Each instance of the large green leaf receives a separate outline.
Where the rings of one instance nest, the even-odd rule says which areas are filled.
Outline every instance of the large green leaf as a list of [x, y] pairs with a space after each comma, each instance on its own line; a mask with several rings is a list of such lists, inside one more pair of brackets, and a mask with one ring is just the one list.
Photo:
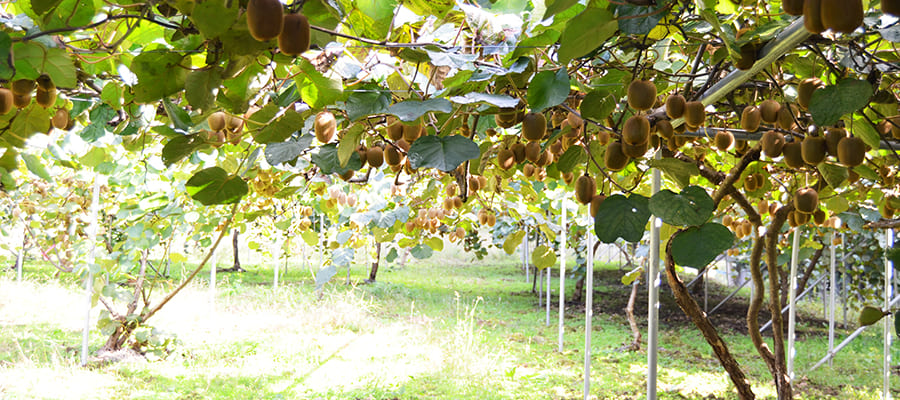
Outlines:
[[715, 209], [715, 203], [706, 190], [698, 186], [688, 186], [677, 194], [667, 189], [661, 190], [650, 198], [649, 205], [650, 211], [666, 223], [676, 226], [698, 226], [707, 222]]
[[[302, 128], [304, 122], [302, 116], [292, 108], [288, 108], [281, 110], [274, 103], [270, 103], [250, 116], [250, 120], [247, 126], [256, 142], [264, 144], [276, 142], [282, 142], [289, 138], [293, 133]], [[278, 115], [280, 111], [282, 114]]]
[[478, 145], [470, 139], [459, 135], [454, 135], [443, 137], [429, 135], [421, 137], [414, 142], [410, 148], [408, 155], [410, 166], [415, 169], [422, 168], [435, 168], [444, 172], [448, 172], [456, 168], [464, 162], [479, 156], [480, 152]]
[[707, 223], [698, 227], [691, 227], [679, 233], [672, 238], [672, 255], [675, 262], [679, 265], [700, 268], [704, 267], [714, 260], [717, 256], [732, 247], [734, 243], [734, 234], [726, 227], [717, 223]]
[[651, 160], [648, 162], [649, 166], [660, 170], [669, 178], [675, 181], [682, 188], [689, 185], [691, 176], [699, 175], [700, 173], [699, 169], [697, 165], [674, 158], [664, 158], [659, 160]]
[[359, 170], [362, 166], [362, 162], [358, 153], [353, 152], [348, 163], [342, 167], [339, 159], [337, 145], [333, 143], [318, 147], [318, 151], [311, 154], [311, 161], [320, 168], [323, 174], [330, 174], [334, 173], [341, 174], [349, 170]]
[[853, 120], [852, 125], [852, 135], [859, 137], [870, 147], [874, 149], [880, 148], [881, 144], [881, 137], [875, 128], [864, 117], [860, 117]]
[[264, 153], [267, 162], [271, 165], [277, 165], [292, 162], [298, 158], [303, 151], [309, 147], [314, 136], [310, 134], [306, 134], [297, 139], [293, 139], [283, 142], [270, 143], [266, 145]]
[[611, 114], [616, 109], [616, 99], [607, 90], [595, 90], [586, 94], [580, 105], [579, 110], [583, 118], [589, 118], [597, 120], [603, 120]]
[[557, 163], [558, 170], [565, 173], [572, 172], [576, 166], [583, 164], [588, 161], [588, 154], [582, 146], [578, 145], [573, 145], [564, 152]]
[[108, 124], [117, 114], [108, 104], [101, 104], [91, 109], [89, 114], [90, 118], [90, 123], [78, 133], [81, 138], [87, 142], [94, 142], [105, 135]]
[[228, 31], [237, 19], [239, 11], [239, 2], [222, 0], [204, 0], [206, 1], [196, 3], [190, 16], [192, 21], [202, 35], [208, 39], [215, 38]]
[[45, 180], [45, 181], [52, 182], [52, 178], [44, 166], [40, 158], [32, 154], [21, 154], [22, 159], [25, 163], [28, 170], [35, 175]]
[[604, 243], [613, 243], [619, 238], [632, 242], [638, 242], [642, 238], [651, 215], [648, 198], [634, 193], [629, 197], [619, 194], [608, 197], [600, 206], [595, 217], [595, 232], [599, 240]]
[[16, 147], [23, 148], [26, 140], [36, 134], [45, 133], [50, 130], [50, 115], [47, 110], [39, 106], [34, 104], [19, 111], [11, 123], [10, 129], [3, 133], [2, 137], [9, 143]]
[[349, 95], [344, 106], [348, 117], [352, 122], [362, 118], [370, 115], [383, 113], [387, 110], [390, 103], [390, 93], [381, 89], [378, 86], [368, 85], [361, 88], [364, 90], [355, 91]]
[[193, 71], [186, 77], [185, 84], [185, 97], [188, 102], [193, 108], [205, 110], [210, 108], [214, 105], [215, 97], [215, 92], [220, 88], [222, 81], [221, 72], [218, 68]]
[[435, 112], [448, 113], [452, 112], [452, 104], [447, 99], [439, 98], [421, 101], [417, 100], [409, 100], [394, 104], [386, 112], [396, 116], [402, 121], [411, 122], [417, 120], [423, 115], [429, 112]]
[[618, 24], [614, 15], [606, 9], [593, 7], [589, 7], [580, 14], [568, 22], [560, 37], [560, 45], [558, 53], [559, 60], [563, 65], [570, 60], [586, 55], [606, 42], [618, 29]]
[[520, 246], [524, 237], [526, 233], [524, 230], [519, 230], [509, 235], [508, 235], [504, 242], [503, 247], [504, 251], [509, 255], [511, 255], [515, 252], [516, 248]]
[[554, 16], [578, 3], [578, 0], [549, 0], [545, 2], [546, 6], [546, 10], [543, 16], [543, 19], [548, 19]]
[[850, 176], [847, 168], [842, 166], [826, 162], [818, 165], [817, 167], [825, 180], [831, 188], [838, 188]]
[[515, 108], [518, 104], [519, 100], [508, 95], [500, 94], [492, 94], [475, 92], [471, 92], [461, 96], [453, 96], [448, 99], [454, 103], [461, 104], [486, 103], [503, 108]]
[[197, 149], [206, 144], [206, 141], [197, 135], [186, 135], [182, 136], [177, 136], [168, 141], [162, 149], [162, 161], [167, 167], [184, 159], [192, 154]]
[[0, 79], [8, 80], [12, 78], [15, 72], [12, 68], [12, 40], [8, 33], [4, 32], [0, 32]]
[[631, 4], [620, 4], [616, 6], [618, 23], [618, 27], [622, 33], [634, 35], [646, 35], [652, 30], [667, 13], [663, 12], [658, 12], [663, 8], [668, 6], [667, 1], [657, 1], [655, 6], [639, 6]]
[[188, 181], [185, 186], [187, 191], [193, 199], [198, 201], [205, 205], [224, 204], [236, 203], [245, 195], [248, 193], [248, 185], [238, 175], [230, 175], [223, 169], [219, 167], [211, 167], [202, 170], [193, 175]]
[[844, 79], [836, 84], [815, 91], [810, 101], [809, 110], [815, 123], [820, 126], [827, 126], [835, 124], [846, 114], [854, 112], [867, 105], [873, 93], [873, 86], [864, 80], [852, 79]]
[[552, 267], [556, 263], [557, 257], [555, 251], [551, 248], [545, 245], [540, 245], [535, 248], [532, 253], [531, 258], [532, 264], [534, 264], [537, 269], [541, 270]]
[[410, 249], [410, 253], [414, 258], [419, 259], [425, 259], [429, 258], [433, 255], [434, 251], [432, 248], [425, 244], [418, 244]]
[[34, 41], [18, 42], [13, 45], [13, 57], [17, 77], [35, 79], [42, 74], [47, 74], [55, 85], [59, 87], [73, 88], [77, 85], [76, 72], [74, 64], [68, 53], [62, 48], [48, 48], [41, 44]]
[[556, 72], [550, 71], [543, 71], [537, 74], [532, 80], [529, 86], [527, 94], [527, 101], [533, 112], [540, 112], [547, 108], [555, 106], [560, 104], [567, 99], [570, 92], [570, 82], [566, 69], [562, 68]]
[[328, 78], [321, 73], [308, 61], [304, 58], [301, 58], [300, 67], [300, 72], [294, 78], [296, 85], [299, 90], [302, 100], [315, 109], [320, 109], [330, 105], [340, 99], [343, 94], [343, 86], [340, 80]]
[[138, 82], [134, 87], [135, 101], [139, 103], [151, 103], [178, 92], [184, 89], [186, 78], [188, 74], [188, 70], [179, 65], [184, 57], [180, 53], [171, 52], [164, 48], [156, 47], [146, 47], [142, 53], [133, 59], [129, 69], [137, 76]]

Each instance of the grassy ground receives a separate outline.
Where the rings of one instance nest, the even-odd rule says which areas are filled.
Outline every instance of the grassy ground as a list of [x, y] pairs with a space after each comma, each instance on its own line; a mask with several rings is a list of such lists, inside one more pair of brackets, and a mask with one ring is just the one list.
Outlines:
[[[444, 253], [423, 262], [411, 262], [405, 267], [383, 266], [376, 284], [357, 285], [368, 273], [361, 265], [351, 269], [353, 285], [344, 285], [344, 270], [320, 293], [314, 291], [310, 270], [293, 265], [276, 290], [271, 286], [272, 269], [252, 265], [242, 274], [220, 274], [213, 305], [206, 280], [200, 279], [161, 312], [154, 326], [177, 334], [180, 342], [177, 351], [164, 360], [78, 367], [83, 298], [72, 278], [59, 279], [29, 263], [25, 283], [14, 282], [14, 273], [0, 272], [0, 399], [548, 399], [581, 398], [584, 331], [583, 307], [571, 304], [566, 317], [565, 352], [557, 353], [557, 313], [551, 312], [551, 326], [545, 326], [545, 315], [514, 259], [494, 256], [483, 262], [473, 262], [462, 255]], [[593, 335], [592, 396], [599, 399], [643, 399], [646, 385], [646, 352], [619, 350], [631, 340], [626, 319], [618, 306], [629, 290], [614, 280], [622, 275], [612, 266], [599, 267]], [[802, 325], [797, 348], [798, 398], [880, 399], [881, 373], [881, 328], [872, 329], [838, 355], [833, 366], [805, 373], [826, 352], [827, 342], [821, 322]], [[696, 330], [677, 317], [682, 314], [663, 296], [659, 388], [660, 399], [737, 399], [727, 378]], [[751, 378], [758, 398], [774, 398], [768, 373], [745, 334], [728, 327], [724, 337]], [[94, 328], [90, 342], [93, 349], [101, 347], [104, 337]], [[712, 298], [721, 297], [725, 289], [717, 289]], [[840, 331], [838, 341], [849, 332]]]

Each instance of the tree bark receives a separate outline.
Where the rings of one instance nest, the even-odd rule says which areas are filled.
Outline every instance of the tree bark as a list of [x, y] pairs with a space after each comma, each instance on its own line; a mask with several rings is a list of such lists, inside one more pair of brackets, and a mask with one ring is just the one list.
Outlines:
[[634, 307], [639, 287], [640, 278], [636, 278], [632, 284], [632, 289], [626, 309], [625, 308], [626, 313], [632, 333], [632, 343], [627, 348], [628, 350], [635, 351], [639, 351], [641, 347], [642, 335], [635, 318], [634, 311]]
[[781, 267], [777, 262], [780, 230], [787, 218], [788, 213], [794, 208], [790, 202], [777, 210], [766, 232], [766, 251], [769, 282], [769, 309], [771, 314], [775, 363], [775, 370], [772, 374], [775, 381], [779, 400], [787, 400], [792, 399], [792, 390], [790, 377], [787, 373], [785, 353], [785, 347], [784, 326], [781, 312], [782, 306], [780, 291], [781, 287], [779, 280], [781, 275]]
[[[581, 275], [575, 284], [575, 288], [570, 302], [579, 303], [583, 302], [584, 296], [583, 297], [585, 288], [584, 287], [585, 279], [586, 275]], [[587, 269], [584, 274], [588, 273]]]
[[375, 282], [379, 266], [381, 253], [381, 242], [376, 242], [376, 255], [375, 259], [371, 265], [369, 276], [367, 282]]
[[233, 256], [234, 262], [232, 267], [222, 269], [218, 269], [217, 272], [247, 272], [241, 266], [239, 259], [239, 230], [235, 228], [232, 232], [232, 238]]
[[742, 400], [756, 399], [749, 382], [739, 364], [731, 354], [726, 344], [721, 338], [714, 327], [700, 307], [692, 297], [677, 273], [672, 253], [672, 241], [684, 230], [679, 230], [669, 240], [666, 247], [666, 255], [665, 264], [667, 281], [675, 296], [676, 302], [683, 311], [688, 315], [712, 348], [720, 363], [724, 368], [737, 389], [739, 396]]

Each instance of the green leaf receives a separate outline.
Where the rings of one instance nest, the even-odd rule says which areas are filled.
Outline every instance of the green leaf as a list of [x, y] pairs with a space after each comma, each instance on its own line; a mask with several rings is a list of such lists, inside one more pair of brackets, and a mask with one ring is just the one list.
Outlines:
[[643, 273], [643, 267], [640, 266], [630, 271], [623, 276], [621, 280], [622, 284], [626, 285], [630, 285], [636, 280], [640, 278]]
[[875, 324], [883, 318], [886, 314], [879, 308], [874, 306], [866, 305], [861, 309], [858, 319], [859, 326], [867, 326]]
[[825, 162], [818, 165], [818, 169], [829, 186], [833, 188], [838, 188], [843, 182], [847, 180], [849, 176], [848, 169], [845, 167]]
[[172, 52], [164, 48], [147, 46], [143, 52], [131, 61], [130, 69], [138, 77], [138, 82], [134, 87], [135, 101], [139, 103], [151, 103], [183, 90], [188, 72], [185, 68], [179, 66], [184, 57], [178, 53]]
[[880, 148], [881, 144], [881, 137], [874, 127], [863, 117], [860, 117], [853, 120], [852, 127], [852, 134], [860, 138], [870, 147], [874, 149]]
[[304, 241], [308, 246], [316, 246], [319, 240], [319, 236], [317, 232], [310, 229], [306, 229], [308, 230], [303, 231], [300, 235]]
[[314, 136], [310, 134], [306, 134], [295, 140], [292, 139], [284, 142], [277, 142], [267, 144], [264, 152], [266, 160], [270, 165], [276, 166], [280, 164], [289, 163], [297, 159], [303, 151], [308, 148], [311, 143]]
[[350, 159], [346, 166], [342, 167], [338, 155], [337, 145], [333, 143], [318, 147], [318, 152], [311, 153], [311, 161], [320, 168], [323, 174], [333, 174], [331, 173], [341, 174], [349, 170], [358, 170], [363, 166], [359, 156], [355, 151], [351, 155]]
[[433, 255], [434, 251], [432, 248], [424, 244], [418, 244], [410, 249], [410, 253], [414, 258], [419, 259], [425, 259], [429, 258]]
[[325, 284], [331, 280], [337, 273], [337, 269], [335, 265], [331, 264], [324, 267], [317, 271], [315, 278], [316, 290], [321, 290]]
[[345, 132], [344, 136], [338, 144], [338, 156], [341, 166], [346, 166], [349, 161], [352, 154], [355, 154], [360, 141], [363, 136], [365, 128], [360, 124], [355, 124]]
[[660, 170], [669, 178], [676, 182], [682, 188], [687, 187], [690, 183], [691, 176], [699, 175], [700, 173], [699, 168], [695, 164], [683, 161], [673, 158], [664, 158], [659, 160], [650, 160], [648, 163], [649, 166]]
[[734, 234], [726, 227], [717, 223], [707, 223], [697, 227], [692, 227], [680, 232], [671, 238], [672, 254], [674, 260], [678, 265], [702, 268], [709, 264], [720, 254], [732, 247], [734, 243]]
[[872, 85], [865, 80], [851, 79], [844, 79], [836, 84], [815, 91], [810, 101], [809, 110], [815, 123], [820, 126], [827, 126], [835, 124], [846, 114], [854, 112], [867, 105], [873, 93]]
[[543, 270], [551, 267], [556, 264], [557, 258], [555, 251], [551, 248], [545, 245], [540, 245], [535, 248], [532, 253], [531, 258], [532, 262], [538, 270]]
[[24, 147], [26, 140], [36, 134], [49, 132], [50, 128], [50, 115], [48, 111], [42, 107], [33, 104], [21, 110], [14, 118], [9, 129], [1, 136], [8, 142], [14, 146], [20, 148]]
[[185, 98], [192, 107], [196, 109], [207, 110], [214, 106], [215, 97], [214, 93], [218, 90], [222, 82], [221, 73], [220, 69], [209, 69], [205, 70], [197, 70], [192, 72], [186, 77], [185, 84]]
[[26, 167], [31, 173], [49, 182], [53, 182], [51, 177], [42, 163], [40, 158], [32, 154], [21, 154], [21, 156], [26, 165]]
[[480, 156], [480, 151], [477, 144], [464, 136], [456, 135], [441, 137], [429, 135], [418, 138], [411, 146], [408, 155], [411, 167], [415, 169], [422, 168], [436, 168], [441, 171], [448, 172], [453, 170], [466, 161]]
[[524, 230], [519, 230], [507, 236], [504, 242], [503, 247], [504, 251], [509, 255], [511, 255], [515, 252], [516, 248], [520, 246], [525, 235], [526, 234]]
[[556, 30], [547, 30], [535, 36], [525, 38], [521, 40], [516, 48], [510, 56], [509, 59], [516, 59], [524, 55], [532, 53], [537, 49], [547, 48], [557, 42], [561, 33]]
[[649, 205], [650, 211], [666, 223], [676, 226], [696, 226], [704, 224], [708, 221], [716, 207], [714, 202], [704, 188], [697, 186], [688, 186], [677, 194], [667, 189], [661, 190], [650, 198]]
[[[251, 116], [251, 120], [257, 123], [257, 127], [261, 125], [261, 129], [257, 130], [251, 130], [254, 140], [259, 143], [264, 144], [276, 142], [283, 142], [293, 135], [293, 133], [302, 127], [304, 123], [302, 116], [292, 108], [287, 108], [282, 115], [274, 119], [266, 119], [268, 112], [258, 116], [256, 112]], [[272, 107], [277, 109], [277, 105]]]
[[184, 109], [173, 104], [169, 98], [163, 98], [163, 104], [167, 114], [175, 129], [185, 132], [189, 131], [193, 124], [189, 114]]
[[183, 136], [177, 136], [168, 141], [164, 146], [162, 150], [162, 161], [167, 167], [180, 161], [189, 156], [197, 149], [207, 144], [206, 141], [197, 135], [185, 135]]
[[32, 10], [38, 15], [43, 15], [58, 5], [63, 0], [32, 0], [31, 3]]
[[332, 264], [335, 266], [344, 266], [349, 264], [353, 261], [355, 254], [355, 250], [351, 247], [341, 247], [333, 251], [331, 257]]
[[565, 173], [571, 172], [579, 165], [586, 163], [588, 159], [587, 153], [583, 147], [579, 145], [573, 145], [568, 148], [558, 160], [557, 165], [558, 170]]
[[555, 106], [560, 104], [567, 99], [570, 92], [570, 83], [567, 71], [562, 67], [558, 72], [548, 71], [543, 71], [535, 75], [529, 86], [527, 94], [527, 101], [533, 112], [540, 112], [547, 108]]
[[613, 243], [619, 238], [635, 243], [640, 241], [643, 236], [646, 226], [651, 216], [648, 198], [634, 193], [629, 198], [618, 193], [607, 198], [600, 206], [595, 217], [595, 232], [599, 240], [604, 243]]
[[545, 20], [550, 18], [561, 12], [566, 10], [574, 5], [578, 3], [578, 0], [547, 0], [546, 3], [546, 10], [542, 18]]
[[444, 240], [437, 236], [432, 237], [424, 240], [423, 243], [425, 244], [433, 250], [439, 252], [443, 250], [444, 246]]
[[452, 104], [446, 99], [438, 98], [423, 101], [415, 100], [409, 100], [394, 104], [387, 111], [387, 113], [397, 116], [401, 121], [410, 122], [417, 120], [423, 115], [429, 112], [435, 112], [448, 113], [452, 112]]
[[87, 142], [92, 143], [105, 135], [108, 124], [116, 115], [116, 113], [108, 104], [100, 104], [92, 109], [89, 114], [91, 123], [78, 133], [80, 137]]
[[47, 74], [56, 86], [66, 88], [73, 88], [77, 86], [76, 73], [74, 63], [66, 51], [60, 48], [48, 48], [41, 44], [34, 41], [18, 42], [13, 45], [13, 58], [17, 76], [22, 78], [35, 79], [42, 74]]
[[658, 25], [659, 21], [667, 14], [658, 11], [667, 6], [666, 1], [660, 1], [654, 6], [640, 6], [629, 4], [620, 4], [616, 7], [619, 30], [623, 33], [633, 35], [645, 35]]
[[[203, 36], [208, 39], [212, 39], [217, 37], [230, 30], [237, 19], [239, 10], [238, 7], [239, 2], [222, 0], [204, 0], [206, 1], [196, 3], [190, 16], [194, 24]], [[231, 7], [227, 6], [231, 3]]]
[[0, 32], [0, 79], [10, 80], [16, 72], [12, 68], [13, 63], [11, 58], [12, 42], [11, 38], [7, 32]]
[[450, 0], [408, 0], [403, 2], [403, 5], [416, 14], [422, 16], [429, 16], [433, 15], [439, 18], [443, 18], [446, 13], [453, 9], [456, 1]]
[[390, 93], [381, 89], [377, 86], [368, 85], [363, 87], [361, 91], [356, 91], [350, 94], [346, 102], [345, 107], [348, 117], [352, 122], [367, 116], [386, 112], [390, 103]]
[[187, 182], [185, 186], [187, 191], [192, 198], [200, 202], [204, 205], [229, 204], [238, 202], [242, 197], [248, 193], [248, 185], [238, 176], [234, 175], [230, 175], [223, 169], [219, 167], [211, 167], [202, 170], [194, 174]]
[[340, 80], [328, 78], [321, 73], [307, 60], [301, 57], [300, 72], [293, 78], [299, 91], [301, 98], [314, 109], [320, 109], [333, 104], [343, 96], [343, 85]]
[[474, 92], [470, 92], [460, 96], [453, 96], [448, 99], [454, 103], [461, 104], [486, 103], [503, 108], [515, 108], [518, 104], [519, 100], [508, 95], [500, 94], [493, 94]]
[[586, 94], [579, 108], [580, 113], [584, 118], [588, 118], [600, 121], [610, 116], [615, 109], [616, 105], [616, 100], [607, 90], [595, 90]]
[[560, 37], [560, 44], [558, 55], [560, 63], [564, 65], [571, 60], [586, 55], [606, 42], [618, 29], [618, 24], [614, 15], [609, 11], [602, 8], [589, 7], [580, 14], [566, 23], [565, 28]]

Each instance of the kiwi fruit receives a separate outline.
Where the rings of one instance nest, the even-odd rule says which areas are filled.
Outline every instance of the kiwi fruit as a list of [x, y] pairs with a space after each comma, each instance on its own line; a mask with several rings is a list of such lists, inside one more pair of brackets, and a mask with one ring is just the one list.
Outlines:
[[401, 139], [403, 136], [403, 125], [396, 117], [390, 116], [392, 117], [388, 117], [386, 124], [387, 124], [386, 130], [388, 138], [394, 141]]
[[825, 139], [820, 136], [814, 136], [808, 135], [801, 143], [801, 155], [804, 162], [810, 165], [817, 165], [823, 161], [827, 155], [827, 148]]
[[284, 20], [283, 7], [281, 1], [277, 0], [250, 0], [247, 6], [246, 14], [247, 18], [247, 24], [251, 35], [258, 41], [265, 41], [274, 39], [280, 35], [282, 31]]
[[578, 115], [572, 112], [569, 112], [566, 117], [566, 120], [571, 128], [575, 131], [580, 130], [584, 124], [584, 120]]
[[[0, 88], [0, 114], [5, 114], [11, 111], [14, 106], [14, 95], [11, 90], [4, 88]], [[68, 118], [68, 113], [66, 113], [66, 118]]]
[[771, 99], [767, 99], [760, 103], [759, 108], [761, 114], [761, 118], [763, 122], [767, 123], [772, 124], [776, 123], [778, 119], [778, 115], [781, 108], [781, 104], [776, 101]]
[[759, 189], [759, 186], [757, 185], [757, 181], [755, 177], [755, 174], [749, 174], [745, 176], [744, 183], [744, 188], [746, 192], [753, 192]]
[[768, 214], [769, 210], [769, 204], [767, 200], [765, 199], [761, 199], [757, 205], [757, 210], [760, 215]]
[[513, 167], [516, 163], [515, 156], [513, 152], [509, 149], [501, 149], [498, 153], [497, 158], [498, 156], [498, 164], [502, 169], [507, 170]]
[[[51, 123], [54, 128], [62, 130], [65, 129], [68, 123], [69, 116], [69, 112], [63, 108], [58, 108], [55, 113], [51, 119]], [[4, 96], [0, 95], [0, 99]], [[6, 89], [0, 89], [1, 91]], [[9, 105], [11, 108], [11, 103]]]
[[401, 138], [395, 142], [395, 145], [404, 152], [409, 152], [410, 147], [410, 143], [405, 140], [405, 139]]
[[796, 191], [794, 197], [794, 206], [796, 211], [803, 214], [813, 214], [818, 207], [819, 199], [817, 191], [809, 186]]
[[11, 87], [12, 93], [19, 96], [23, 96], [29, 94], [33, 92], [36, 86], [36, 82], [34, 80], [26, 79], [19, 79], [12, 82]]
[[782, 151], [785, 144], [785, 139], [784, 135], [776, 131], [768, 131], [763, 134], [760, 140], [760, 144], [763, 152], [768, 158], [776, 158], [782, 155]]
[[564, 121], [567, 121], [567, 117], [565, 113], [561, 111], [555, 111], [551, 116], [550, 122], [552, 127], [555, 128], [559, 128]]
[[514, 155], [516, 163], [521, 163], [525, 161], [525, 145], [520, 142], [515, 142], [510, 148]]
[[606, 146], [609, 143], [610, 139], [610, 133], [604, 130], [602, 131], [598, 131], [596, 134], [596, 139], [598, 143], [602, 146]]
[[891, 135], [894, 139], [900, 139], [900, 115], [896, 116], [889, 117], [885, 119], [887, 127], [890, 129]]
[[791, 211], [789, 214], [789, 221], [792, 219], [795, 225], [790, 226], [794, 227], [806, 224], [809, 221], [811, 214], [808, 214], [799, 212]]
[[540, 158], [542, 154], [540, 142], [528, 142], [525, 146], [525, 159], [533, 162], [537, 162]]
[[391, 166], [399, 166], [402, 162], [402, 156], [400, 152], [393, 146], [387, 145], [389, 146], [385, 146], [384, 151], [383, 157], [386, 163]]
[[740, 46], [740, 57], [736, 60], [735, 65], [736, 68], [742, 71], [749, 70], [757, 61], [758, 43], [748, 43]]
[[536, 169], [536, 167], [532, 164], [525, 164], [522, 169], [523, 175], [526, 177], [530, 177], [534, 176]]
[[731, 147], [734, 142], [734, 138], [733, 134], [729, 131], [725, 130], [721, 130], [716, 133], [714, 138], [714, 142], [717, 149], [721, 151], [727, 151]]
[[211, 131], [220, 131], [225, 129], [226, 125], [226, 117], [227, 115], [223, 112], [220, 111], [212, 113], [207, 119], [207, 122]]
[[835, 156], [835, 158], [838, 154], [837, 152], [838, 144], [842, 139], [848, 136], [846, 129], [834, 127], [826, 129], [825, 137], [825, 141], [828, 155]]
[[[817, 78], [807, 78], [800, 82], [800, 83], [797, 87], [797, 103], [803, 110], [807, 110], [812, 96], [815, 91], [824, 86], [821, 80]], [[819, 0], [812, 0], [815, 1]]]
[[759, 108], [755, 106], [751, 105], [744, 108], [742, 113], [740, 122], [742, 129], [743, 129], [749, 132], [755, 132], [759, 127], [762, 121], [761, 112]]
[[700, 101], [691, 101], [686, 103], [685, 107], [684, 118], [685, 123], [693, 127], [698, 127], [703, 125], [706, 116], [705, 107]]
[[900, 0], [881, 0], [881, 4], [882, 12], [886, 14], [890, 14], [896, 16], [900, 16]]
[[863, 9], [862, 0], [821, 0], [821, 21], [824, 27], [832, 30], [836, 32], [847, 33], [851, 33], [863, 24], [864, 11]]
[[32, 95], [29, 93], [22, 95], [15, 95], [14, 93], [13, 99], [13, 103], [15, 107], [21, 109], [27, 107], [31, 102]]
[[677, 94], [668, 96], [666, 100], [665, 106], [666, 110], [666, 114], [670, 119], [674, 119], [681, 118], [684, 114], [685, 110], [686, 100], [683, 95]]
[[848, 137], [844, 136], [839, 142], [837, 148], [837, 157], [839, 162], [843, 165], [849, 168], [855, 167], [862, 164], [865, 160], [866, 151], [864, 141], [857, 137]]
[[52, 106], [56, 102], [57, 94], [57, 90], [54, 88], [50, 90], [44, 90], [39, 87], [36, 91], [34, 96], [35, 102], [45, 108]]
[[804, 0], [782, 0], [782, 8], [784, 12], [790, 15], [795, 16], [803, 15]]
[[57, 89], [49, 75], [41, 74], [35, 81], [39, 89], [47, 90], [48, 91]]
[[637, 115], [629, 118], [625, 123], [622, 130], [622, 141], [627, 144], [635, 145], [644, 143], [648, 141], [650, 133], [650, 126], [649, 121], [645, 116]]
[[546, 132], [546, 117], [541, 113], [530, 112], [524, 116], [522, 123], [522, 134], [525, 139], [529, 141], [538, 141], [542, 139]]
[[409, 143], [413, 143], [413, 142], [424, 134], [424, 128], [422, 124], [406, 125], [404, 124], [402, 127], [402, 136], [405, 141]]
[[306, 16], [300, 13], [284, 15], [283, 20], [283, 27], [278, 37], [278, 44], [279, 48], [283, 54], [294, 57], [303, 53], [309, 50], [310, 42], [310, 25]]
[[629, 85], [627, 91], [627, 101], [630, 107], [639, 111], [648, 110], [653, 107], [656, 100], [657, 90], [655, 86], [652, 82], [645, 80], [634, 80]]
[[795, 118], [799, 110], [795, 104], [786, 104], [781, 106], [778, 113], [776, 124], [777, 127], [786, 130], [791, 130], [795, 129], [796, 125]]
[[849, 168], [848, 173], [848, 180], [847, 178], [848, 183], [853, 184], [857, 182], [860, 178], [860, 174], [855, 171]]
[[659, 136], [665, 139], [669, 139], [674, 136], [674, 128], [669, 120], [658, 120], [655, 124], [655, 130]]
[[516, 115], [517, 115], [515, 108], [501, 108], [499, 113], [495, 115], [495, 122], [499, 127], [504, 128], [510, 128], [516, 125], [517, 121]]
[[363, 165], [367, 164], [367, 149], [365, 145], [364, 144], [360, 144], [359, 146], [358, 144], [356, 151], [359, 157], [362, 164]]
[[804, 25], [807, 31], [813, 34], [819, 34], [827, 29], [822, 20], [822, 6], [823, 0], [804, 0], [803, 9]]
[[627, 156], [633, 158], [639, 158], [644, 156], [649, 149], [649, 140], [643, 143], [635, 144], [622, 143], [622, 152]]
[[384, 162], [384, 151], [381, 147], [376, 145], [368, 148], [366, 156], [367, 163], [374, 168], [378, 168], [382, 166]]
[[785, 143], [783, 147], [782, 153], [784, 157], [784, 162], [788, 167], [797, 169], [802, 167], [805, 165], [804, 161], [802, 157], [802, 146], [800, 141], [794, 139], [794, 141]]
[[590, 205], [590, 213], [592, 217], [596, 217], [597, 211], [598, 211], [601, 204], [605, 201], [606, 197], [605, 195], [599, 194], [600, 195], [595, 195], [592, 199]]
[[604, 156], [604, 163], [607, 168], [613, 171], [619, 171], [625, 168], [630, 160], [628, 156], [624, 154], [623, 147], [621, 142], [611, 142], [607, 147]]
[[754, 174], [754, 179], [755, 177], [757, 187], [762, 188], [763, 188], [766, 182], [766, 176], [761, 173], [758, 173]]
[[554, 158], [552, 154], [548, 151], [545, 151], [541, 152], [538, 159], [535, 163], [539, 166], [542, 167], [546, 166], [550, 164], [554, 161]]
[[478, 180], [479, 184], [479, 189], [486, 189], [488, 181], [487, 182], [487, 177], [483, 175], [479, 175], [475, 177]]
[[827, 215], [825, 211], [820, 208], [813, 213], [813, 219], [816, 225], [822, 226], [826, 221], [827, 219]]
[[594, 179], [588, 175], [582, 175], [575, 181], [575, 189], [576, 199], [583, 204], [589, 204], [596, 195], [596, 184]]
[[334, 115], [328, 111], [322, 111], [316, 115], [314, 122], [314, 130], [317, 140], [322, 143], [329, 143], [334, 138], [336, 129], [336, 121]]

